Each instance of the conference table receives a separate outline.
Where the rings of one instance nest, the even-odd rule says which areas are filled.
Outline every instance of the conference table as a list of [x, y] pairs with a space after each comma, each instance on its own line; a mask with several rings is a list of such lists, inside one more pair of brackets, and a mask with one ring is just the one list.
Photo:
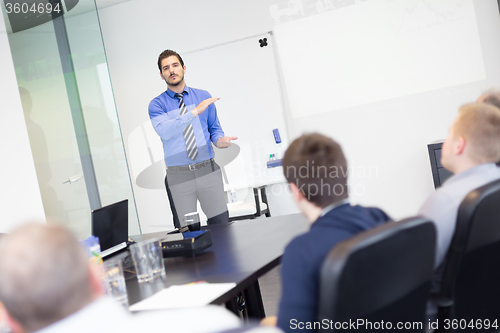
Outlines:
[[[265, 317], [259, 285], [258, 278], [277, 266], [286, 246], [294, 237], [307, 231], [309, 227], [307, 220], [300, 214], [288, 215], [232, 222], [227, 224], [202, 227], [212, 231], [213, 245], [201, 253], [193, 257], [177, 257], [164, 259], [167, 276], [165, 280], [159, 279], [151, 282], [139, 284], [133, 272], [133, 264], [125, 262], [126, 280], [129, 303], [131, 305], [144, 299], [169, 286], [201, 281], [212, 283], [224, 283], [233, 282], [237, 285], [214, 300], [211, 304], [225, 304], [227, 308], [237, 313], [238, 307], [236, 297], [243, 295], [245, 301], [247, 316], [251, 318], [261, 318]], [[132, 240], [139, 241], [151, 238], [161, 238], [166, 232], [153, 233], [131, 236]]]

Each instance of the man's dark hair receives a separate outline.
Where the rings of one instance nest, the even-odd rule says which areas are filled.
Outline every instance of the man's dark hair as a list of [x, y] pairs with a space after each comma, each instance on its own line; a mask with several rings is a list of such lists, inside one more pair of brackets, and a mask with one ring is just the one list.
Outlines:
[[347, 178], [347, 163], [343, 151], [339, 144], [332, 139], [318, 133], [312, 133], [303, 135], [292, 142], [286, 151], [282, 162], [284, 174], [287, 182], [295, 184], [309, 202], [323, 208], [337, 201], [342, 200], [348, 197]]
[[166, 50], [165, 50], [159, 55], [158, 60], [158, 67], [161, 73], [162, 71], [161, 64], [162, 60], [167, 58], [171, 56], [176, 56], [178, 59], [182, 67], [184, 67], [184, 63], [180, 55], [176, 52], [172, 50], [168, 49]]

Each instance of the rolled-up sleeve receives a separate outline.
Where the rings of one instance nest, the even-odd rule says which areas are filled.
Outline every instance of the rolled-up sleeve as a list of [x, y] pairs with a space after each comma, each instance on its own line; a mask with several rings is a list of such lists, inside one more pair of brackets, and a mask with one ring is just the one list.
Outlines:
[[[215, 144], [220, 138], [224, 136], [224, 133], [220, 124], [217, 114], [217, 110], [215, 105], [211, 104], [208, 108], [208, 114], [207, 123], [211, 141]], [[209, 97], [211, 97], [210, 94]]]
[[153, 128], [160, 137], [164, 140], [168, 140], [173, 137], [180, 134], [185, 127], [192, 122], [195, 118], [191, 112], [188, 112], [183, 115], [179, 116], [175, 118], [171, 119], [158, 100], [156, 98], [150, 102], [149, 107], [149, 116], [151, 120]]

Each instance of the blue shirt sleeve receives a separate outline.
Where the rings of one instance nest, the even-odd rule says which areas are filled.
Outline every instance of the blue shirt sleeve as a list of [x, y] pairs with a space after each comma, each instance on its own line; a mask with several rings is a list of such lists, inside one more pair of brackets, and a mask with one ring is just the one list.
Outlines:
[[[208, 112], [207, 122], [208, 128], [210, 135], [210, 140], [215, 144], [216, 144], [217, 140], [224, 136], [224, 133], [222, 129], [217, 115], [217, 111], [215, 105], [216, 104], [211, 104], [207, 109], [205, 112]], [[209, 93], [209, 98], [212, 97]]]
[[149, 115], [154, 129], [161, 138], [165, 140], [168, 140], [175, 136], [179, 135], [187, 125], [191, 123], [195, 118], [190, 111], [183, 115], [177, 117], [173, 119], [169, 118], [167, 113], [158, 99], [155, 99], [150, 102], [149, 107]]
[[282, 294], [279, 309], [277, 326], [286, 332], [314, 332], [314, 330], [309, 330], [305, 328], [306, 323], [314, 323], [317, 305], [316, 303], [317, 285], [314, 270], [314, 264], [308, 258], [308, 247], [293, 240], [292, 242], [286, 249], [282, 259]]

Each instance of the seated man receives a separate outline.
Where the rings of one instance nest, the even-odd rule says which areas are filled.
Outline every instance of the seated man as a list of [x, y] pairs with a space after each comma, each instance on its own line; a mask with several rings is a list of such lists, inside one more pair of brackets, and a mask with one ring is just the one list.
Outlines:
[[322, 263], [329, 252], [338, 242], [345, 240], [361, 232], [379, 225], [390, 219], [382, 210], [374, 208], [365, 208], [357, 205], [352, 207], [348, 201], [347, 174], [347, 164], [340, 145], [333, 140], [320, 134], [308, 134], [294, 140], [285, 153], [283, 160], [283, 169], [295, 203], [311, 224], [310, 231], [297, 237], [286, 247], [282, 260], [282, 292], [277, 321], [277, 326], [287, 332], [294, 332], [294, 323], [311, 323], [316, 320], [318, 297], [319, 275]]
[[3, 237], [0, 247], [0, 302], [4, 304], [8, 325], [16, 332], [62, 332], [66, 333], [91, 332], [100, 333], [121, 332], [220, 332], [224, 330], [238, 328], [241, 324], [240, 319], [220, 306], [208, 306], [202, 308], [141, 313], [133, 316], [124, 308], [112, 299], [103, 295], [102, 286], [96, 266], [90, 263], [82, 247], [75, 237], [66, 229], [60, 226], [33, 223], [21, 227], [8, 236]]
[[[495, 164], [500, 158], [500, 110], [493, 105], [482, 103], [473, 103], [460, 107], [459, 114], [449, 130], [449, 134], [442, 147], [441, 158], [441, 165], [454, 174], [438, 189], [431, 195], [420, 209], [419, 214], [429, 218], [435, 222], [437, 230], [437, 244], [435, 264], [436, 270], [433, 283], [433, 290], [438, 291], [443, 272], [445, 257], [451, 242], [455, 229], [458, 210], [459, 206], [468, 193], [481, 186], [500, 178], [500, 169]], [[437, 313], [437, 308], [430, 305], [428, 314], [432, 319]]]

